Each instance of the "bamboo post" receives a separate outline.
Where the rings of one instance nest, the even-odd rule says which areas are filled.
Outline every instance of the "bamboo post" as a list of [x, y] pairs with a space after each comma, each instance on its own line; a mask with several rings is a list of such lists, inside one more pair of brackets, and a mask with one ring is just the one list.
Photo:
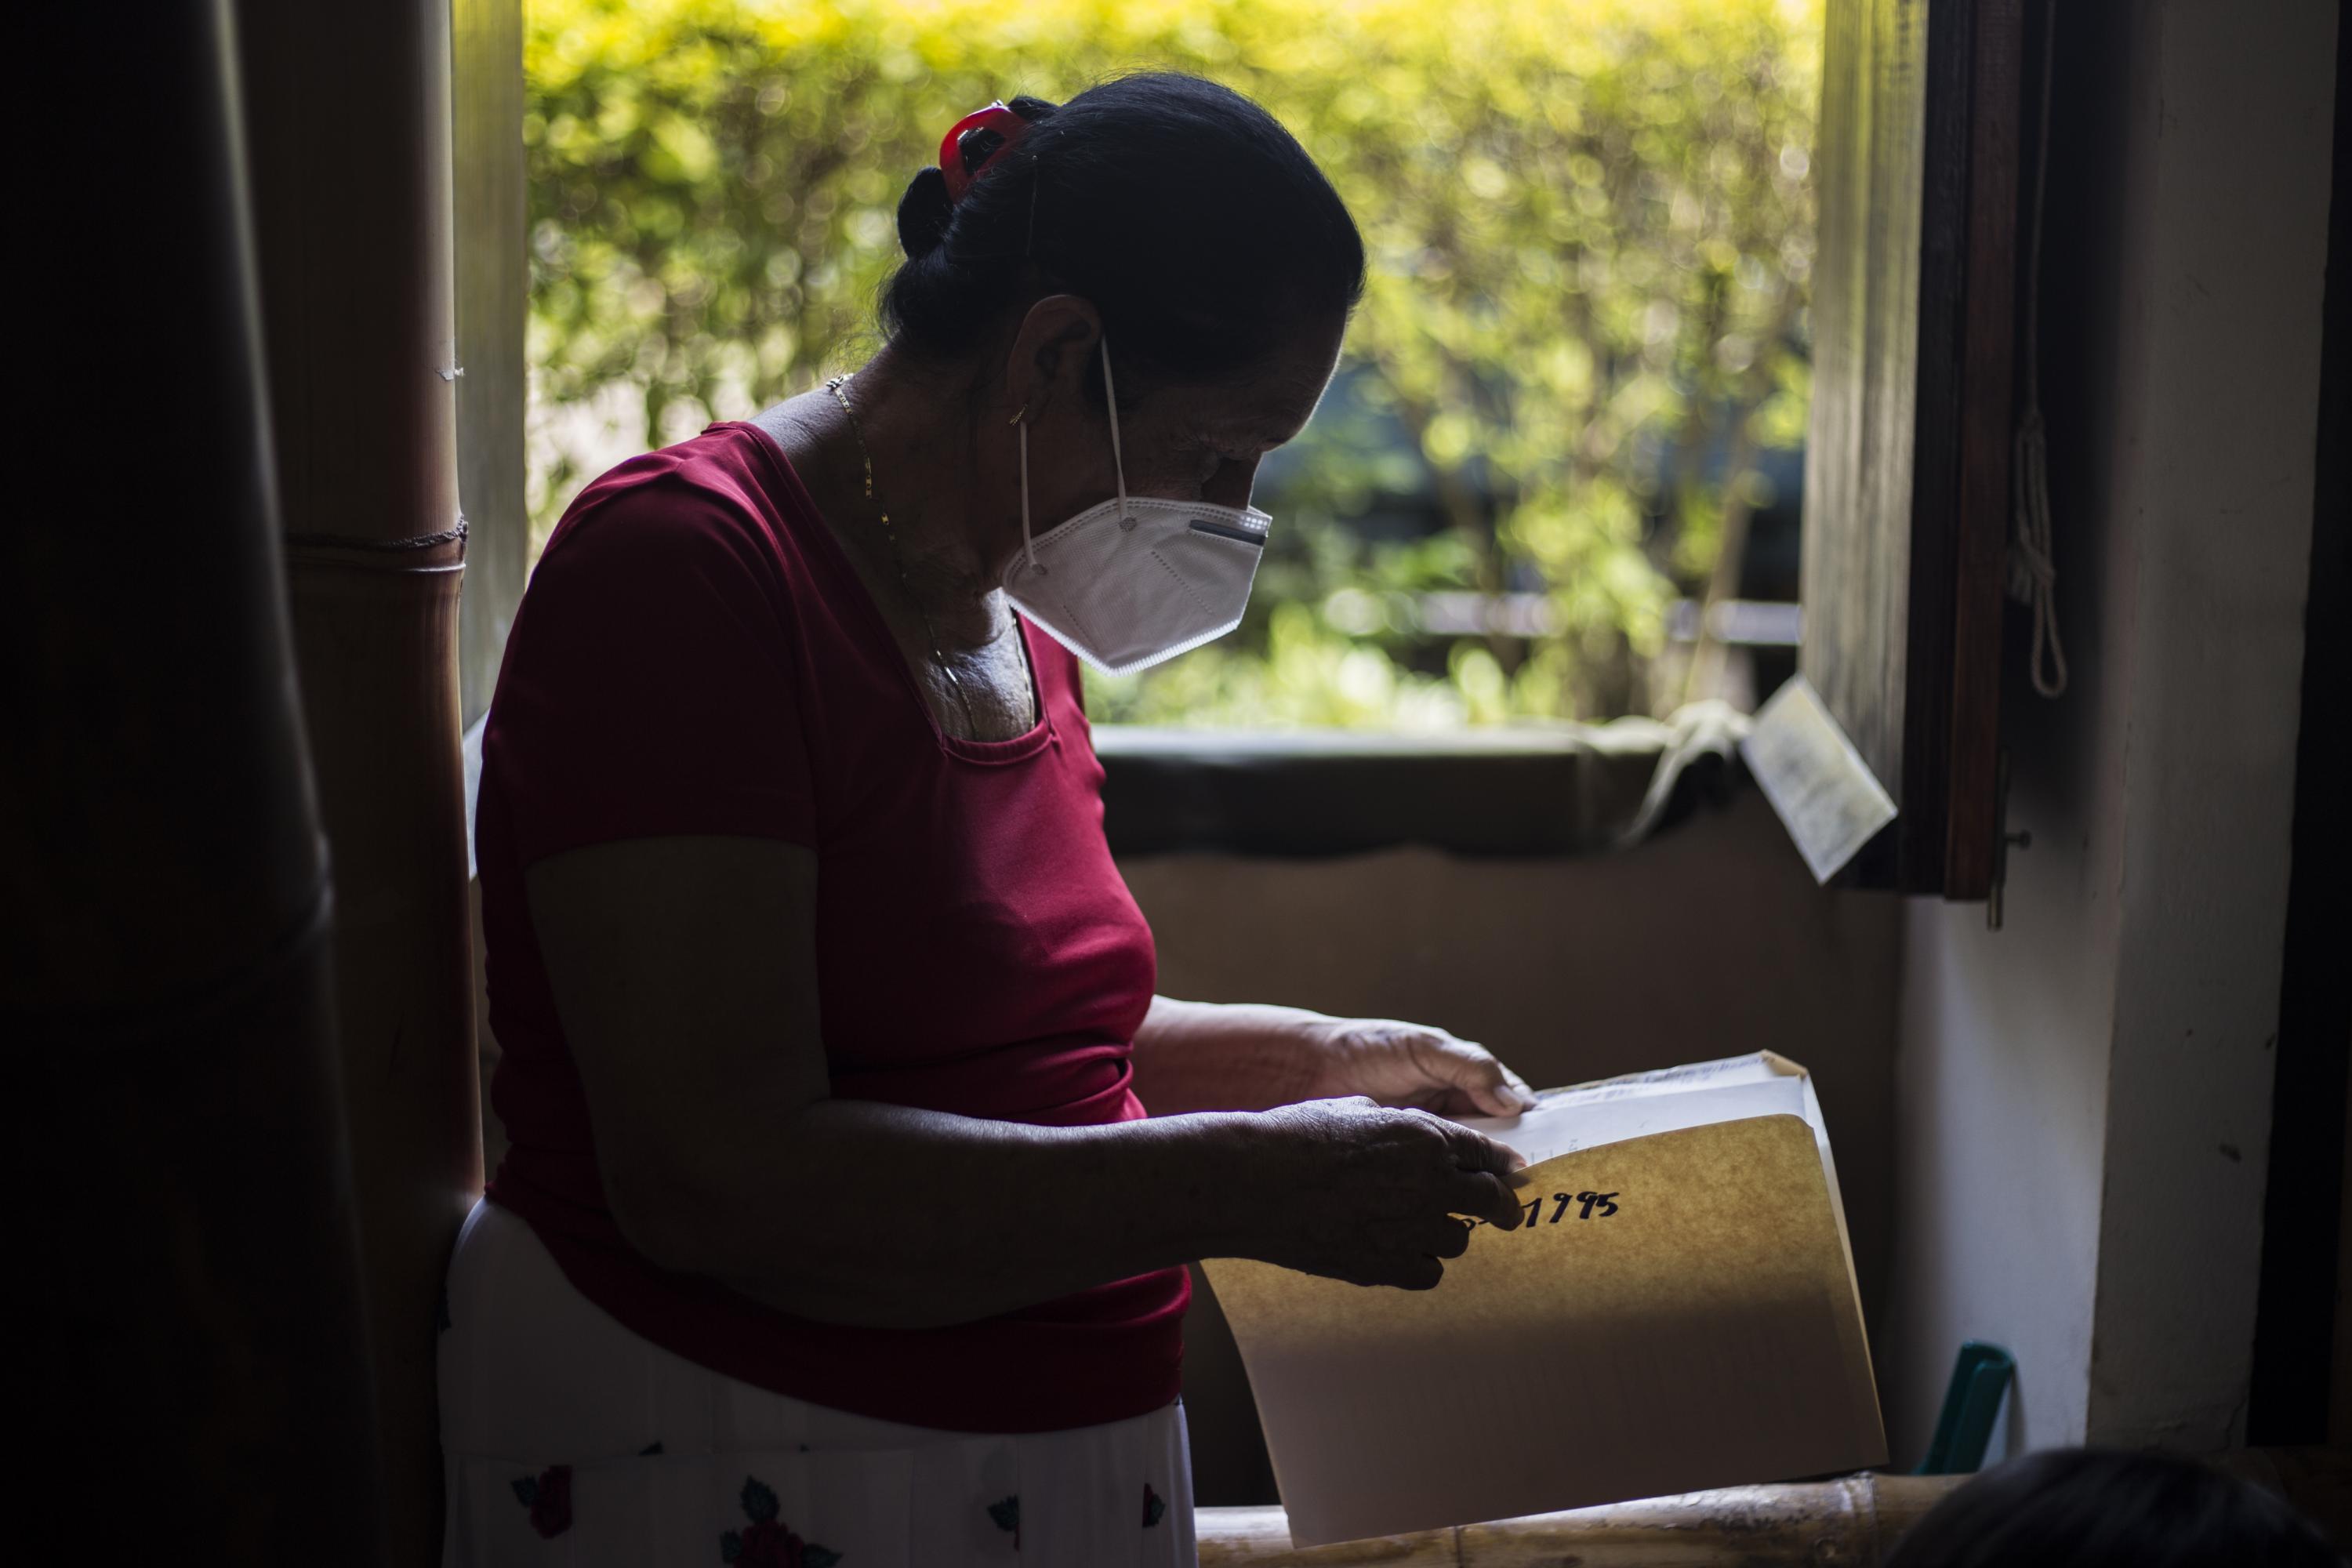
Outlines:
[[333, 910], [290, 668], [225, 0], [158, 0], [131, 23], [107, 8], [47, 7], [27, 16], [44, 61], [104, 61], [105, 90], [78, 120], [72, 155], [35, 160], [33, 207], [76, 239], [73, 263], [52, 270], [18, 350], [41, 401], [40, 468], [71, 486], [27, 503], [0, 535], [0, 667], [11, 671], [13, 738], [0, 752], [0, 804], [15, 937], [0, 950], [0, 1028], [14, 1075], [3, 1114], [20, 1205], [12, 1257], [17, 1354], [10, 1415], [25, 1448], [9, 1538], [36, 1557], [140, 1554], [144, 1538], [175, 1557], [209, 1563], [381, 1563], [382, 1515], [348, 1163], [336, 1080], [329, 941]]
[[[1299, 1550], [1291, 1549], [1286, 1515], [1280, 1507], [1203, 1508], [1195, 1512], [1202, 1568], [1798, 1568], [1830, 1564], [1873, 1568], [1941, 1498], [1974, 1478], [1968, 1475], [1921, 1477], [1864, 1472], [1824, 1481], [1738, 1487]], [[2352, 1540], [2352, 1448], [2279, 1447], [2232, 1450], [2204, 1457], [2213, 1467], [2280, 1495], [2340, 1543]]]
[[1967, 1476], [1919, 1478], [1864, 1473], [1826, 1481], [1738, 1487], [1299, 1550], [1290, 1547], [1286, 1520], [1281, 1508], [1207, 1508], [1196, 1511], [1196, 1531], [1202, 1568], [1757, 1568], [1835, 1563], [1853, 1568], [1874, 1568], [1901, 1534]]
[[275, 437], [282, 491], [296, 659], [342, 918], [334, 942], [346, 1100], [381, 1416], [391, 1559], [404, 1566], [438, 1560], [441, 1487], [435, 1373], [436, 1325], [450, 1243], [480, 1182], [456, 649], [465, 534], [457, 502], [451, 241], [450, 18], [447, 0], [325, 6], [310, 0], [240, 0], [240, 26]]

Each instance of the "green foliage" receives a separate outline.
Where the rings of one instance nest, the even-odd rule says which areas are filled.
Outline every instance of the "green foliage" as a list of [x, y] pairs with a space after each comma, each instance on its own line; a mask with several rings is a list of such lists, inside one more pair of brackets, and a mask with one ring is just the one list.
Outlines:
[[[1324, 165], [1366, 233], [1372, 274], [1343, 356], [1340, 387], [1260, 492], [1277, 526], [1249, 620], [1236, 636], [1132, 679], [1096, 683], [1092, 700], [1106, 717], [1161, 721], [1433, 725], [1643, 707], [1644, 662], [1659, 649], [1666, 600], [1706, 583], [1726, 511], [1758, 449], [1801, 440], [1807, 385], [1801, 337], [1812, 225], [1806, 170], [1816, 91], [1820, 0], [531, 0], [527, 11], [536, 507], [545, 526], [576, 486], [599, 419], [626, 425], [622, 451], [665, 443], [803, 389], [873, 348], [872, 299], [898, 258], [892, 210], [907, 176], [933, 157], [940, 131], [978, 103], [1024, 91], [1058, 100], [1118, 70], [1152, 66], [1209, 74], [1266, 104]], [[1430, 628], [1428, 595], [1542, 594], [1545, 623], [1534, 637]], [[1405, 495], [1443, 521], [1429, 538], [1383, 540], [1351, 523]]]

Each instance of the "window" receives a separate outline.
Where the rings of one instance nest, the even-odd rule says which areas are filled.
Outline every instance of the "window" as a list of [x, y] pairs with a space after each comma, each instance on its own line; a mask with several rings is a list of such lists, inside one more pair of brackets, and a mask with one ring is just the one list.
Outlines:
[[1112, 721], [1439, 730], [1512, 719], [1581, 719], [1672, 710], [1688, 696], [1723, 692], [1752, 705], [1794, 667], [1798, 502], [1809, 383], [1804, 345], [1813, 228], [1810, 164], [1821, 34], [1817, 0], [1601, 0], [1532, 6], [1514, 0], [1300, 0], [1168, 7], [1093, 0], [1039, 9], [889, 0], [763, 5], [735, 0], [634, 6], [605, 0], [533, 0], [525, 31], [531, 283], [531, 513], [543, 531], [583, 480], [621, 458], [759, 407], [862, 355], [875, 287], [898, 259], [892, 209], [907, 177], [933, 156], [939, 129], [975, 104], [1024, 89], [1057, 98], [1111, 70], [1150, 64], [1210, 74], [1264, 101], [1324, 163], [1366, 231], [1372, 274], [1337, 379], [1308, 432], [1266, 464], [1257, 499], [1278, 521], [1247, 622], [1230, 638], [1134, 679], [1094, 684], [1094, 710]]
[[1858, 884], [1982, 898], [1998, 877], [1997, 729], [2016, 260], [2021, 0], [1930, 9], [1923, 0], [1602, 0], [1535, 6], [1506, 0], [1272, 0], [1169, 7], [1097, 0], [1012, 8], [912, 0], [532, 1], [523, 21], [530, 283], [529, 554], [582, 481], [618, 459], [802, 389], [872, 348], [870, 300], [898, 258], [892, 208], [936, 130], [977, 103], [1028, 87], [1056, 96], [1118, 68], [1157, 65], [1216, 76], [1266, 103], [1329, 171], [1366, 232], [1372, 273], [1338, 375], [1308, 431], [1265, 464], [1257, 496], [1278, 524], [1242, 630], [1139, 677], [1091, 682], [1093, 710], [1110, 722], [1448, 732], [1500, 721], [1662, 713], [1705, 694], [1751, 706], [1801, 667], [1898, 814], [1846, 873]]

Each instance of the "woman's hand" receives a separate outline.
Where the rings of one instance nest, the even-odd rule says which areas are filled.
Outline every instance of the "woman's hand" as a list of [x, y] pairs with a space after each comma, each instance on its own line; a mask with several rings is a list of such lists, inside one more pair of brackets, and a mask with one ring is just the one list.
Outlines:
[[1256, 1147], [1264, 1199], [1250, 1255], [1280, 1266], [1360, 1284], [1424, 1289], [1439, 1283], [1445, 1262], [1466, 1250], [1471, 1227], [1465, 1215], [1513, 1229], [1523, 1212], [1506, 1178], [1526, 1163], [1507, 1146], [1417, 1110], [1384, 1109], [1364, 1096], [1311, 1100], [1235, 1121]]
[[1384, 1019], [1341, 1019], [1297, 1008], [1255, 1005], [1227, 1005], [1183, 1002], [1157, 997], [1135, 1043], [1134, 1064], [1139, 1096], [1154, 1115], [1204, 1110], [1263, 1110], [1306, 1100], [1360, 1095], [1388, 1106], [1425, 1109], [1444, 1115], [1513, 1116], [1535, 1103], [1525, 1081], [1481, 1047], [1443, 1030]]
[[1537, 1099], [1524, 1080], [1480, 1045], [1458, 1038], [1444, 1029], [1384, 1019], [1339, 1019], [1308, 1014], [1309, 1021], [1298, 1025], [1319, 1072], [1310, 1090], [1317, 1098], [1360, 1094], [1382, 1105], [1422, 1109], [1444, 1116], [1514, 1116], [1534, 1106]]

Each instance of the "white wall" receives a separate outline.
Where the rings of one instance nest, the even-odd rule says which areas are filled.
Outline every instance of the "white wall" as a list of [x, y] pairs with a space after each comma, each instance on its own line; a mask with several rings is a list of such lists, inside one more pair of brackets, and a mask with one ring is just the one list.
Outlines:
[[1921, 901], [1910, 906], [1897, 1077], [1898, 1226], [1888, 1345], [1891, 1434], [1900, 1459], [1925, 1445], [1941, 1373], [1961, 1338], [1995, 1339], [2021, 1363], [2007, 1437], [2018, 1447], [2100, 1440], [2208, 1449], [2243, 1440], [2286, 884], [2315, 446], [2336, 8], [2319, 0], [2245, 7], [2162, 0], [2134, 8], [2062, 6], [2044, 305], [2044, 386], [2072, 689], [2055, 704], [2010, 686], [2011, 825], [2034, 833], [2032, 850], [2011, 857], [2006, 931], [1987, 932], [1980, 910]]

